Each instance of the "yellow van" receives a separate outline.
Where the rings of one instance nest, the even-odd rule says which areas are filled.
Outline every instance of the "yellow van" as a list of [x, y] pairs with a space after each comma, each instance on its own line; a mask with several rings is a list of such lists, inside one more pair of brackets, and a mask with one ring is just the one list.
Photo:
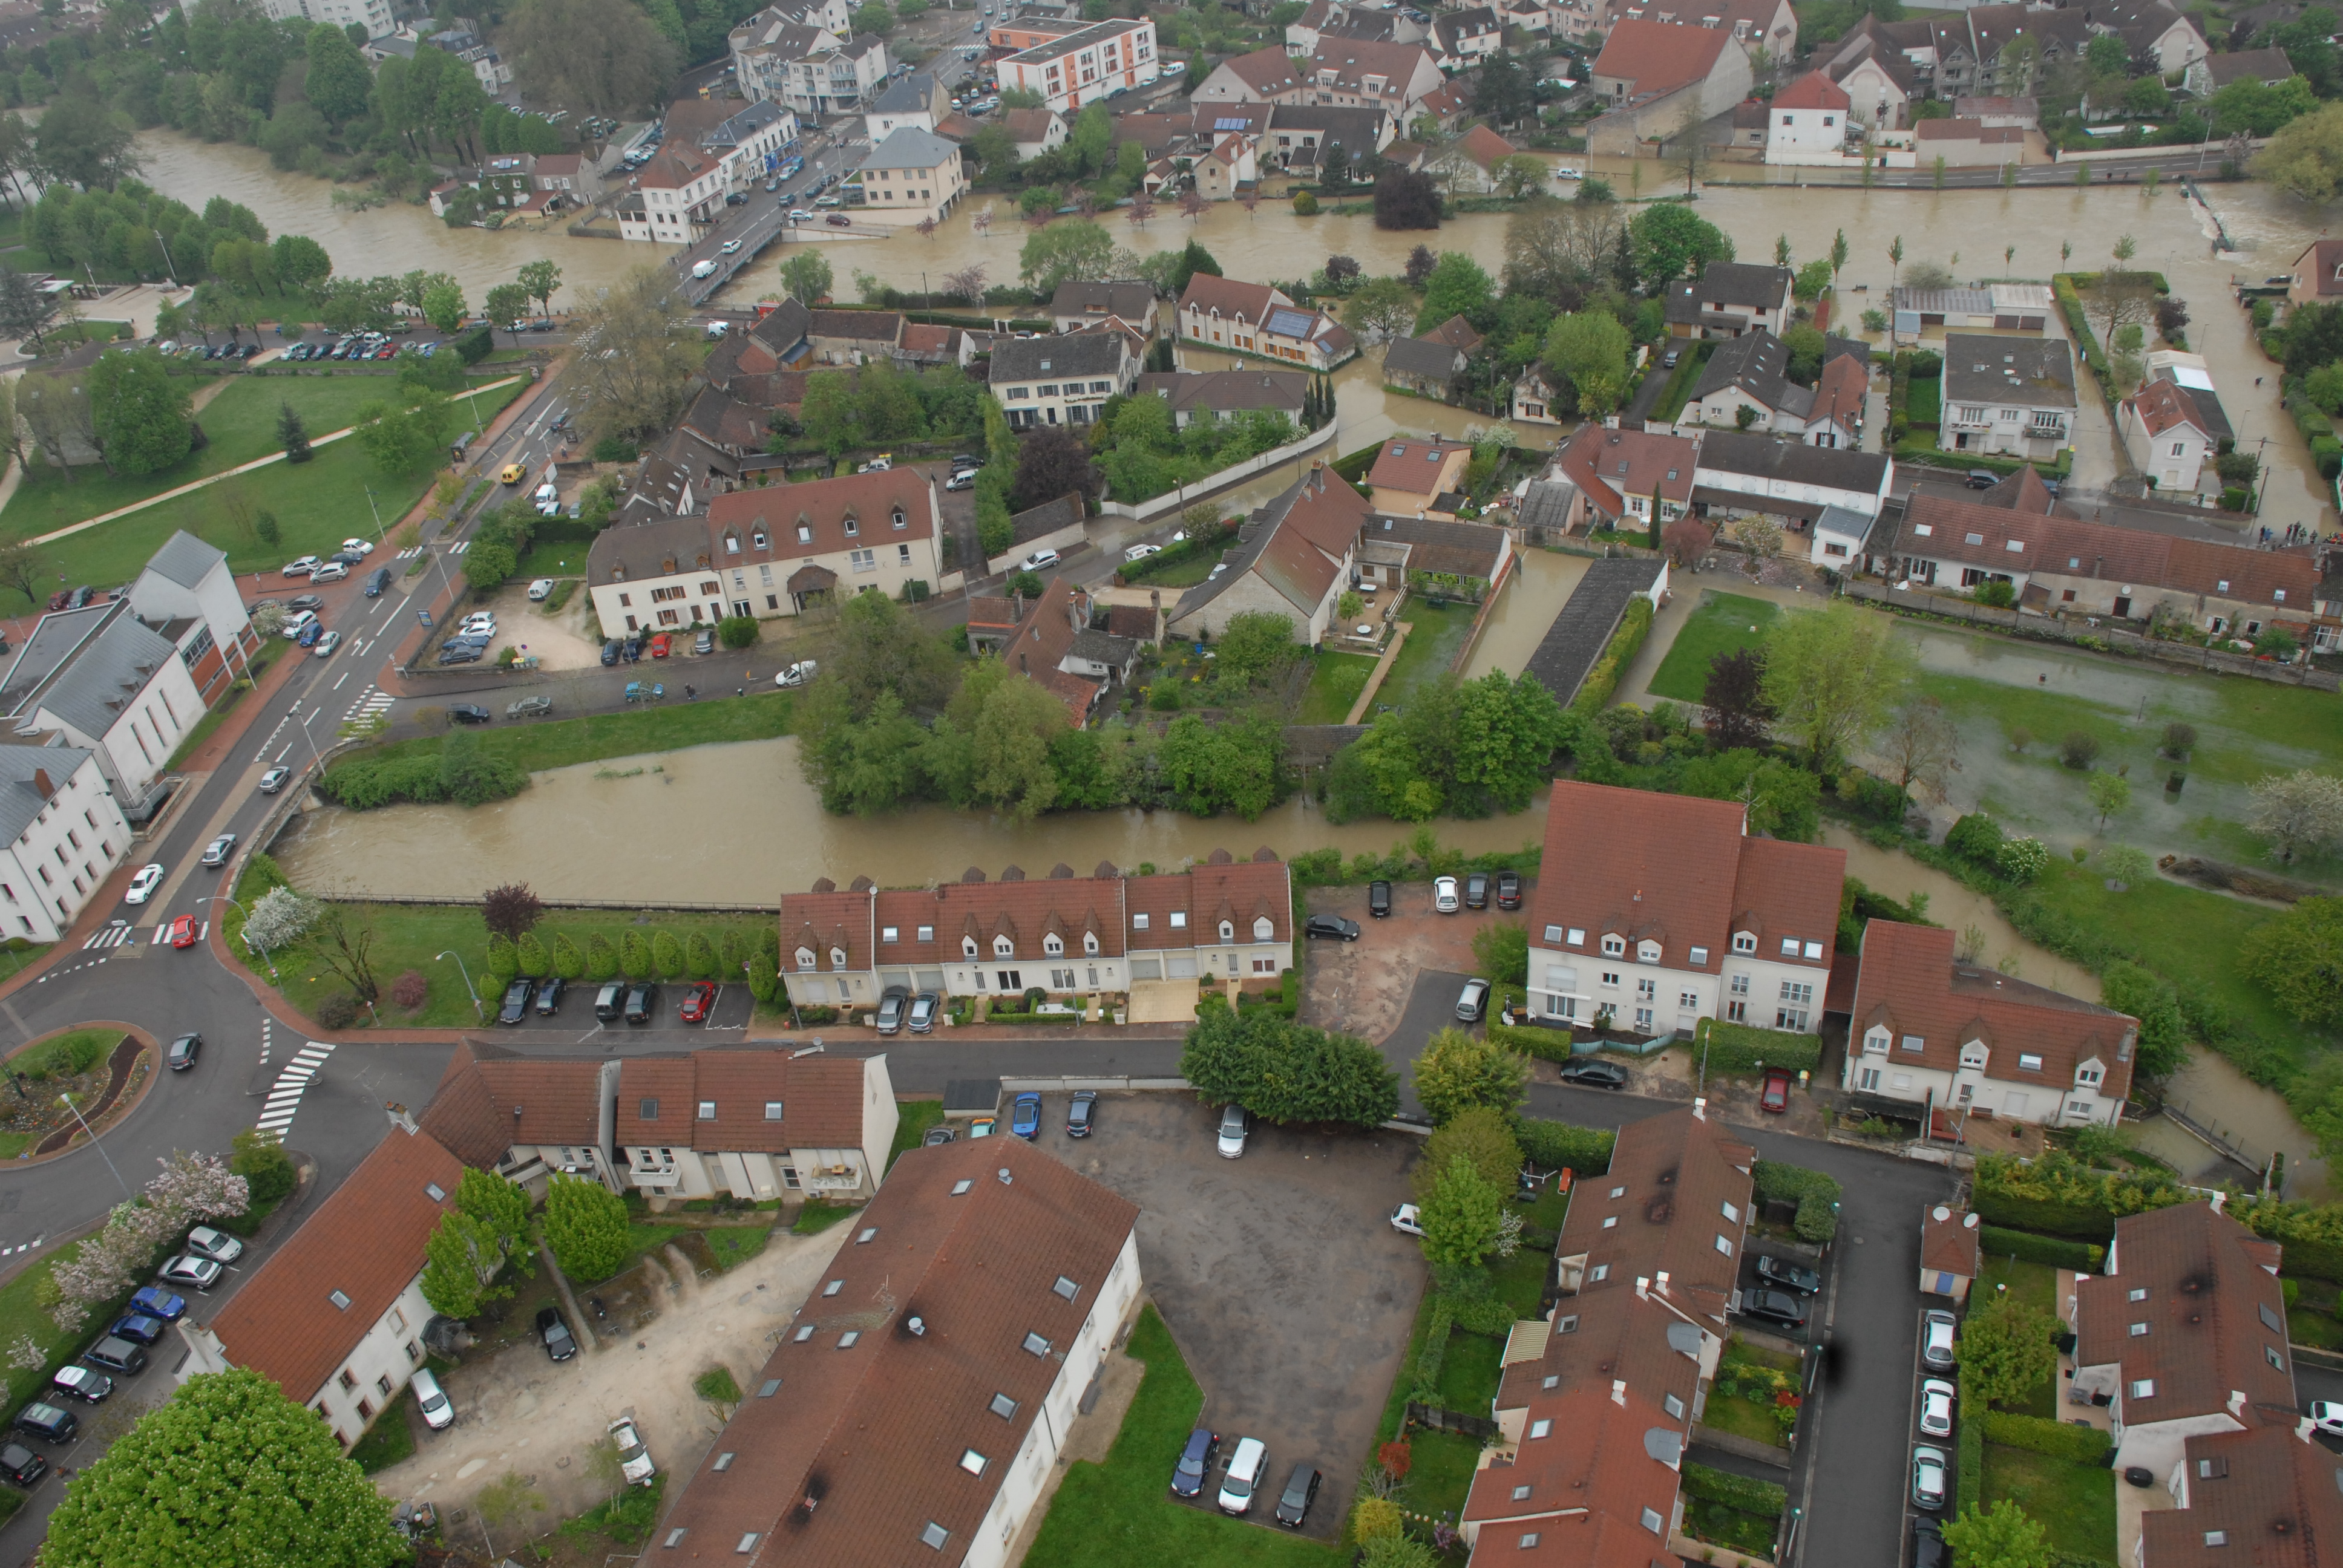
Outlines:
[[499, 482], [506, 485], [517, 485], [524, 479], [526, 471], [523, 465], [516, 462], [505, 467], [498, 475]]

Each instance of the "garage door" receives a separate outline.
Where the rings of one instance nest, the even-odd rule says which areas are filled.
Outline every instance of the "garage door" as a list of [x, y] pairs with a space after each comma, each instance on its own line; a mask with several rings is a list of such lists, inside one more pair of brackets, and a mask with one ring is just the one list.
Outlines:
[[1192, 954], [1173, 956], [1169, 959], [1169, 973], [1167, 979], [1192, 979], [1198, 975], [1197, 960]]
[[941, 991], [944, 985], [944, 974], [940, 970], [917, 971], [917, 983], [920, 990]]
[[1133, 959], [1131, 965], [1131, 976], [1134, 980], [1157, 980], [1162, 978], [1161, 960], [1156, 959]]

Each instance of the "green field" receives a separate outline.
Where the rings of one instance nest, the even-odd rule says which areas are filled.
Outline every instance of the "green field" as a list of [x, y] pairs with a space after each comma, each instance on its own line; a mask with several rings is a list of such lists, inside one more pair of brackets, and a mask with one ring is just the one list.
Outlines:
[[[69, 582], [107, 586], [127, 583], [171, 535], [183, 528], [224, 549], [237, 572], [268, 572], [302, 553], [327, 553], [346, 537], [374, 535], [376, 510], [387, 529], [415, 504], [434, 477], [434, 470], [384, 476], [353, 439], [317, 448], [312, 462], [298, 466], [277, 463], [39, 548], [44, 558]], [[0, 517], [0, 540], [35, 538], [278, 451], [275, 429], [281, 403], [292, 402], [313, 438], [352, 424], [358, 405], [389, 395], [383, 378], [353, 377], [241, 377], [196, 416], [210, 444], [168, 469], [136, 478], [109, 479], [98, 467], [77, 467], [71, 482], [45, 464], [31, 468]], [[280, 541], [272, 547], [236, 521], [229, 503], [238, 493], [253, 512], [272, 512], [280, 526]], [[526, 381], [453, 404], [465, 428], [476, 401], [481, 420], [489, 419], [528, 385]]]
[[2099, 1465], [2079, 1465], [2050, 1455], [1989, 1443], [1986, 1445], [1982, 1500], [1986, 1510], [2002, 1498], [2009, 1498], [2043, 1526], [2052, 1550], [2109, 1563], [2117, 1560], [2117, 1480], [2114, 1471]]
[[[646, 705], [613, 713], [546, 721], [497, 723], [464, 733], [477, 737], [484, 752], [533, 772], [596, 760], [728, 742], [770, 739], [788, 734], [795, 705], [790, 694], [769, 690], [741, 698], [710, 699], [686, 704]], [[417, 754], [439, 754], [447, 742], [443, 736], [391, 742], [360, 754], [371, 758], [396, 758]]]
[[1411, 598], [1398, 616], [1414, 628], [1394, 659], [1375, 698], [1375, 706], [1403, 707], [1419, 690], [1426, 688], [1450, 668], [1478, 614], [1478, 606], [1456, 600], [1436, 608], [1421, 598]]
[[1315, 654], [1316, 669], [1292, 722], [1303, 725], [1338, 725], [1343, 723], [1377, 662], [1374, 656], [1323, 651]]
[[1915, 377], [1910, 381], [1906, 412], [1908, 424], [1912, 427], [1935, 427], [1940, 424], [1942, 377]]
[[1703, 590], [1701, 602], [1679, 630], [1650, 683], [1650, 690], [1656, 695], [1695, 705], [1704, 702], [1707, 678], [1715, 657], [1761, 646], [1781, 611], [1772, 602], [1717, 590]]

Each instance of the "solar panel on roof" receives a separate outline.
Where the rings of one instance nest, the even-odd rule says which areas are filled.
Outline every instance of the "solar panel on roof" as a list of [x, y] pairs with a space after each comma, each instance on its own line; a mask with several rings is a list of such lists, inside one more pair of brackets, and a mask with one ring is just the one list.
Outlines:
[[1291, 337], [1302, 337], [1308, 334], [1313, 318], [1310, 314], [1292, 309], [1278, 309], [1272, 312], [1266, 324], [1266, 330], [1272, 333]]
[[1215, 131], [1233, 131], [1245, 129], [1249, 125], [1249, 118], [1242, 116], [1227, 116], [1215, 119], [1213, 127]]

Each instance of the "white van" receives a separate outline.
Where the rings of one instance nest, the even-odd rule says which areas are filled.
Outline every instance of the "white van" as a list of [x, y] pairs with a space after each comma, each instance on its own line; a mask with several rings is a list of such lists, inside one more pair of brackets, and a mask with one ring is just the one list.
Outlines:
[[691, 276], [696, 279], [704, 279], [713, 275], [718, 269], [718, 263], [712, 259], [704, 259], [694, 264], [691, 269]]

